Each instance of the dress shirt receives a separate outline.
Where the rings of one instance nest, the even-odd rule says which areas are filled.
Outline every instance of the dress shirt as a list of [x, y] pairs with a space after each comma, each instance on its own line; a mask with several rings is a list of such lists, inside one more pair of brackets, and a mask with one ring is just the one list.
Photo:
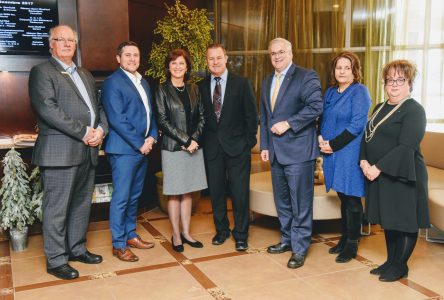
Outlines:
[[122, 69], [125, 73], [130, 79], [131, 81], [135, 86], [141, 98], [146, 111], [147, 119], [146, 131], [145, 136], [148, 134], [150, 126], [150, 108], [148, 102], [148, 97], [145, 90], [142, 85], [141, 82], [142, 78], [141, 74], [137, 72], [133, 74], [123, 69]]
[[95, 112], [92, 105], [91, 100], [87, 91], [86, 87], [79, 74], [77, 71], [77, 68], [73, 61], [71, 65], [72, 66], [69, 66], [60, 60], [53, 56], [53, 57], [62, 67], [65, 71], [70, 77], [79, 91], [81, 95], [88, 107], [90, 114], [90, 128], [94, 128], [95, 119], [96, 117]]
[[[287, 72], [292, 64], [291, 62], [284, 70], [280, 73], [281, 75], [279, 79], [279, 87], [281, 88]], [[275, 77], [276, 71], [275, 72], [272, 81], [270, 92], [270, 101], [271, 101], [273, 94], [274, 89], [276, 82], [276, 75]]]
[[226, 87], [227, 79], [228, 75], [228, 71], [227, 69], [220, 75], [222, 76], [214, 76], [212, 73], [211, 76], [211, 83], [210, 81], [211, 87], [211, 99], [213, 99], [214, 89], [216, 85], [216, 81], [215, 79], [216, 77], [220, 77], [221, 78], [220, 82], [221, 86], [221, 99], [222, 105], [223, 107], [224, 98]]

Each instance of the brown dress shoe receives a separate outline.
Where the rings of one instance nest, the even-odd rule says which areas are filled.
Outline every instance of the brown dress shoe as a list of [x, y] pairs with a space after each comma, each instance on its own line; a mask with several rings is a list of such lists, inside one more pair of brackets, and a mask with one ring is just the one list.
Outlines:
[[144, 242], [138, 234], [135, 238], [128, 240], [127, 241], [127, 245], [134, 248], [141, 249], [149, 249], [154, 247], [154, 243], [145, 241]]
[[126, 262], [135, 262], [139, 260], [139, 258], [128, 248], [121, 249], [113, 248], [112, 250], [113, 256], [115, 256], [119, 259]]

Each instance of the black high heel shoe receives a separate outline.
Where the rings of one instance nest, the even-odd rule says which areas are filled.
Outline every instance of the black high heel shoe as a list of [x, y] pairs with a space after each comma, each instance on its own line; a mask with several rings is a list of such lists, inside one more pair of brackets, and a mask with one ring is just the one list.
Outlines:
[[179, 252], [183, 252], [184, 250], [184, 249], [183, 242], [184, 242], [182, 239], [182, 244], [178, 245], [174, 245], [173, 237], [172, 236], [171, 241], [172, 247], [174, 251]]
[[181, 235], [181, 239], [184, 244], [187, 244], [194, 248], [203, 248], [203, 244], [199, 241], [192, 242], [186, 239], [183, 235], [182, 233]]

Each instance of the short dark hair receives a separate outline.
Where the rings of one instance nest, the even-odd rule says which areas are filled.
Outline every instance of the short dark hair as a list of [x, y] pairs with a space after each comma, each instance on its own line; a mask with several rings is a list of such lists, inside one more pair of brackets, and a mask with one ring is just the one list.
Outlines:
[[173, 49], [171, 50], [170, 50], [165, 60], [164, 65], [167, 79], [170, 80], [171, 76], [170, 72], [169, 71], [169, 64], [170, 62], [175, 60], [179, 57], [183, 57], [185, 60], [187, 66], [187, 70], [184, 77], [185, 81], [189, 79], [192, 69], [192, 64], [190, 56], [187, 50], [183, 49]]
[[221, 48], [223, 51], [225, 56], [227, 56], [225, 47], [224, 46], [222, 43], [213, 43], [209, 45], [208, 45], [206, 49], [207, 52], [210, 49], [214, 49]]
[[336, 86], [338, 85], [338, 83], [335, 76], [335, 71], [336, 65], [339, 59], [344, 58], [348, 59], [351, 63], [351, 67], [354, 79], [353, 78], [353, 82], [361, 82], [362, 78], [361, 68], [361, 64], [359, 59], [357, 55], [351, 52], [347, 51], [344, 51], [334, 56], [331, 62], [331, 85]]
[[123, 48], [127, 46], [134, 46], [138, 48], [139, 49], [138, 45], [136, 45], [138, 44], [132, 41], [125, 41], [121, 43], [120, 43], [117, 48], [117, 55], [120, 57], [123, 52]]

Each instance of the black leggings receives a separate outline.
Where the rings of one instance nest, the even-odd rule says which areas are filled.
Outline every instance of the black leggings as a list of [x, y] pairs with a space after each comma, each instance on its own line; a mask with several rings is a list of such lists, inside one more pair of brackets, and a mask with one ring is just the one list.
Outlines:
[[344, 207], [344, 209], [353, 212], [358, 212], [362, 213], [363, 212], [363, 208], [362, 204], [361, 199], [360, 197], [346, 195], [340, 192], [337, 192], [339, 199], [340, 197], [341, 203], [341, 207]]

